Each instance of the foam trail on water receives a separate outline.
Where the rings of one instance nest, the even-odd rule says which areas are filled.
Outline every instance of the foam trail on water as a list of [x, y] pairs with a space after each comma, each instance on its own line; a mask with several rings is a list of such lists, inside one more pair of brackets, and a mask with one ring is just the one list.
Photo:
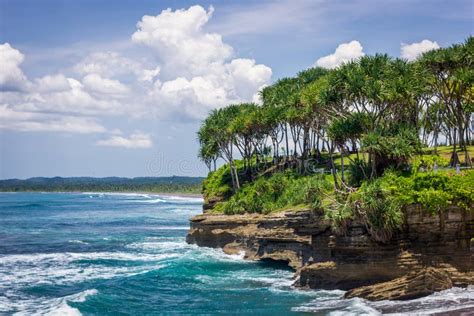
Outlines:
[[456, 287], [446, 290], [434, 293], [431, 295], [417, 299], [405, 301], [383, 301], [371, 303], [371, 305], [389, 315], [401, 315], [405, 313], [415, 313], [418, 315], [431, 315], [435, 313], [449, 313], [457, 311], [470, 310], [474, 313], [474, 286], [470, 286], [467, 288], [460, 288]]
[[[82, 315], [78, 309], [70, 306], [67, 302], [74, 302], [81, 303], [86, 301], [88, 297], [98, 294], [97, 289], [89, 289], [84, 291], [74, 294], [58, 298], [50, 299], [31, 297], [24, 297], [20, 298], [12, 295], [11, 299], [0, 297], [0, 312], [14, 311], [13, 314], [18, 316], [35, 315], [62, 316], [77, 316]], [[6, 309], [2, 311], [2, 307], [6, 307]]]
[[410, 314], [423, 315], [432, 315], [438, 313], [452, 313], [457, 311], [462, 312], [470, 310], [474, 312], [474, 287], [471, 286], [467, 288], [454, 288], [436, 293], [422, 298], [404, 301], [388, 301], [370, 302], [359, 298], [343, 299], [343, 291], [325, 291], [316, 291], [318, 298], [308, 303], [293, 308], [292, 310], [296, 312], [327, 313], [330, 315], [402, 315]]
[[[178, 254], [168, 253], [131, 253], [121, 252], [117, 253], [109, 252], [95, 252], [93, 253], [62, 253], [42, 254], [12, 255], [0, 256], [0, 289], [14, 286], [17, 288], [34, 284], [68, 284], [90, 280], [99, 279], [109, 279], [118, 276], [126, 277], [148, 272], [148, 271], [162, 269], [164, 265], [163, 261], [178, 257]], [[110, 260], [121, 262], [129, 262], [134, 264], [119, 265], [109, 264]]]

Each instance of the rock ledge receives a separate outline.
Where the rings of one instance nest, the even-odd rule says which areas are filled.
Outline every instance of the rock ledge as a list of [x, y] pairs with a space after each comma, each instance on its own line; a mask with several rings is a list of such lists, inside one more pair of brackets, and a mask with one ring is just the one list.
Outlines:
[[395, 299], [399, 300], [416, 298], [455, 286], [464, 287], [474, 283], [474, 255], [469, 244], [474, 235], [474, 209], [467, 212], [456, 207], [451, 207], [443, 211], [438, 215], [433, 215], [417, 206], [411, 206], [405, 210], [405, 222], [402, 229], [394, 234], [388, 243], [381, 244], [372, 239], [363, 224], [355, 221], [349, 224], [344, 235], [335, 234], [321, 212], [309, 210], [289, 211], [265, 215], [256, 214], [234, 215], [224, 215], [202, 214], [191, 219], [191, 226], [186, 242], [206, 247], [222, 248], [226, 253], [233, 254], [244, 251], [246, 259], [286, 261], [296, 272], [296, 286], [311, 288], [348, 290], [346, 297], [357, 296], [372, 300]]

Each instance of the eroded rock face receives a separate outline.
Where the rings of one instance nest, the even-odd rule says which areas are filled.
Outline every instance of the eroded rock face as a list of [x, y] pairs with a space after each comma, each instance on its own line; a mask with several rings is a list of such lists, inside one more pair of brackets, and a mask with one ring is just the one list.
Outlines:
[[201, 246], [223, 248], [226, 253], [233, 254], [245, 251], [245, 258], [254, 260], [267, 259], [285, 261], [298, 272], [297, 286], [312, 288], [354, 290], [347, 295], [360, 296], [373, 300], [386, 299], [406, 299], [431, 294], [430, 289], [436, 291], [447, 286], [466, 286], [474, 283], [474, 256], [470, 248], [470, 240], [474, 235], [474, 211], [464, 211], [454, 206], [437, 215], [433, 215], [414, 205], [406, 210], [405, 222], [402, 229], [394, 234], [391, 240], [384, 244], [375, 242], [361, 223], [351, 222], [344, 235], [336, 235], [331, 229], [329, 222], [325, 220], [322, 212], [306, 210], [265, 215], [254, 214], [238, 215], [217, 215], [205, 214], [194, 217], [191, 221], [191, 227], [186, 241]]
[[397, 300], [414, 299], [428, 295], [429, 295], [437, 291], [445, 290], [451, 288], [453, 284], [448, 273], [442, 269], [438, 269], [431, 267], [429, 267], [418, 271], [414, 271], [403, 277], [397, 278], [393, 280], [350, 290], [345, 295], [346, 298], [359, 297], [371, 300], [382, 300], [386, 299], [393, 300]]
[[214, 215], [206, 214], [195, 216], [191, 221], [191, 228], [187, 237], [187, 242], [207, 247], [223, 248], [226, 253], [232, 254], [244, 251], [247, 259], [267, 259], [287, 261], [291, 267], [298, 269], [308, 262], [312, 254], [311, 237], [307, 230], [324, 232], [331, 230], [328, 222], [319, 220], [323, 217], [317, 212], [305, 211], [272, 214], [268, 215], [251, 214], [243, 215]]

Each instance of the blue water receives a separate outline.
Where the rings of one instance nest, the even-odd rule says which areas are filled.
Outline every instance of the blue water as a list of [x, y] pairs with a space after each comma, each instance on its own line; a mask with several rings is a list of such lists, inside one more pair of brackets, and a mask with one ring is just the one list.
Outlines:
[[240, 256], [229, 256], [216, 249], [201, 248], [185, 243], [189, 217], [201, 212], [202, 203], [200, 199], [138, 194], [64, 193], [0, 193], [0, 314], [98, 315], [215, 314], [291, 315], [312, 312], [320, 315], [333, 314], [376, 314], [380, 312], [435, 311], [474, 307], [474, 289], [454, 289], [419, 300], [401, 303], [384, 302], [373, 304], [359, 299], [343, 300], [343, 291], [311, 291], [297, 290], [291, 286], [293, 272], [282, 266], [246, 261]]

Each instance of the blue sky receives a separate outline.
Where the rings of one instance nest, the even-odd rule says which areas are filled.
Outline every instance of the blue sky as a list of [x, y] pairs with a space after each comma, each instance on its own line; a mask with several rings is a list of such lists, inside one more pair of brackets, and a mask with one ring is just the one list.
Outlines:
[[195, 133], [203, 117], [212, 109], [229, 103], [255, 100], [259, 89], [281, 77], [290, 76], [315, 64], [330, 68], [350, 59], [378, 52], [414, 60], [423, 51], [460, 42], [473, 33], [474, 1], [217, 1], [190, 2], [186, 1], [51, 1], [0, 0], [0, 178], [23, 178], [35, 176], [132, 176], [204, 175], [207, 169], [196, 159], [197, 145]]

